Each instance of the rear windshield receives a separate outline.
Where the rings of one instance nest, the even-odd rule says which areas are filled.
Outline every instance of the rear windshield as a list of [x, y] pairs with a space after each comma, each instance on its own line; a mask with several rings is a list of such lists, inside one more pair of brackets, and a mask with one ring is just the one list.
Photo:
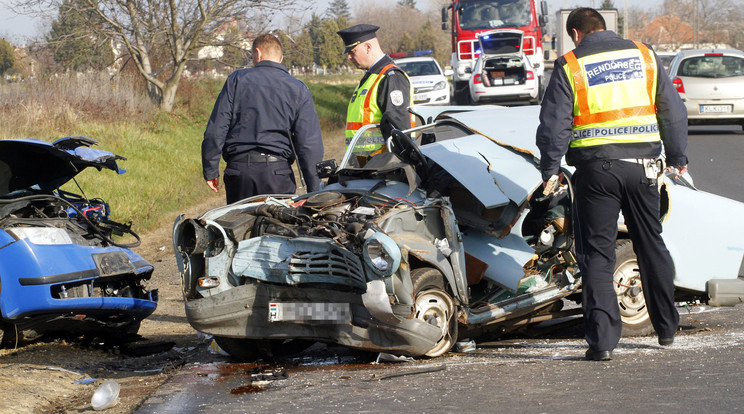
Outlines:
[[715, 56], [710, 55], [708, 56], [699, 56], [686, 59], [681, 62], [678, 72], [678, 76], [698, 77], [707, 78], [720, 78], [744, 75], [744, 59], [736, 56], [715, 55]]
[[521, 43], [521, 37], [518, 35], [502, 35], [497, 34], [495, 35], [486, 35], [481, 38], [480, 42], [483, 48], [482, 52], [489, 55], [496, 54], [506, 54], [517, 53], [520, 51]]
[[441, 73], [436, 64], [432, 61], [420, 61], [416, 62], [396, 62], [397, 65], [410, 76], [418, 76], [437, 75], [441, 74]]

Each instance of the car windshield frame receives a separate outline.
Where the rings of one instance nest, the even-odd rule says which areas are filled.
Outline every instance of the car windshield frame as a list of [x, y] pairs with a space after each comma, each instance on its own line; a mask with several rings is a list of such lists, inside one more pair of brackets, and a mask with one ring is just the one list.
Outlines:
[[738, 76], [744, 76], [744, 57], [722, 54], [705, 54], [707, 55], [692, 56], [685, 58], [681, 61], [677, 70], [677, 76], [691, 77], [696, 78], [726, 78]]
[[396, 63], [409, 77], [422, 76], [437, 76], [435, 75], [443, 76], [442, 72], [436, 63], [432, 60], [424, 60], [420, 61], [396, 62]]

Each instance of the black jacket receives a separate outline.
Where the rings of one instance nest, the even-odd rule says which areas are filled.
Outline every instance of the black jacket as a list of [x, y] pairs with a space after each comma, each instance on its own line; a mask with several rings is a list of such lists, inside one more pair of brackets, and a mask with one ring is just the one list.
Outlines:
[[[577, 148], [569, 148], [572, 131], [574, 98], [569, 80], [563, 68], [567, 60], [561, 56], [556, 61], [542, 104], [540, 115], [540, 123], [536, 136], [536, 143], [540, 150], [540, 164], [543, 180], [547, 181], [551, 175], [558, 174], [562, 157], [565, 153], [568, 164], [575, 165], [599, 159], [651, 158], [659, 156], [662, 150], [662, 143], [636, 143], [605, 145]], [[658, 66], [657, 86], [655, 102], [657, 109], [657, 120], [668, 166], [687, 166], [686, 148], [687, 144], [687, 113], [684, 104], [658, 59], [654, 54]], [[611, 31], [601, 31], [586, 35], [574, 52], [577, 58], [608, 51], [637, 48], [632, 41], [621, 38]]]
[[[221, 157], [228, 161], [249, 151], [264, 152], [292, 160], [296, 158], [304, 176], [309, 191], [317, 190], [320, 182], [314, 166], [323, 158], [323, 145], [318, 118], [310, 91], [304, 83], [291, 76], [285, 66], [276, 62], [263, 60], [252, 68], [236, 70], [227, 79], [217, 99], [205, 131], [202, 146], [203, 175], [206, 181], [219, 176], [219, 162]], [[297, 153], [293, 154], [290, 137]]]
[[[407, 109], [411, 104], [410, 83], [404, 72], [396, 66], [387, 71], [385, 76], [378, 85], [377, 100], [378, 107], [383, 111], [383, 121], [389, 121], [398, 129], [407, 129], [411, 127], [411, 116]], [[387, 55], [385, 55], [367, 71], [362, 79], [360, 80], [359, 85], [364, 83], [371, 73], [379, 73], [387, 65], [395, 62]], [[403, 99], [401, 104], [396, 105], [391, 98], [392, 91], [401, 91]], [[380, 129], [384, 130], [384, 126]]]

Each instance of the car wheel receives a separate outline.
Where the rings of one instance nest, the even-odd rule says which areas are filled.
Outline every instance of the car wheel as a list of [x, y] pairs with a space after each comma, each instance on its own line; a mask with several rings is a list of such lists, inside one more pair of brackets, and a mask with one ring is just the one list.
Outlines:
[[133, 336], [137, 335], [141, 325], [141, 321], [137, 321], [132, 323], [125, 326], [123, 330], [126, 334], [127, 335]]
[[455, 303], [452, 297], [444, 288], [444, 278], [438, 270], [431, 268], [420, 268], [412, 271], [411, 276], [413, 284], [415, 301], [414, 306], [414, 317], [430, 324], [437, 326], [441, 329], [441, 335], [432, 349], [424, 354], [429, 357], [436, 357], [444, 354], [449, 351], [457, 340], [458, 326]]
[[233, 358], [242, 361], [253, 361], [261, 358], [286, 356], [301, 352], [315, 343], [311, 341], [297, 339], [281, 340], [260, 340], [241, 338], [236, 338], [215, 336], [214, 339], [219, 346]]
[[0, 321], [0, 348], [13, 348], [17, 347], [17, 340], [18, 336], [16, 330], [16, 326], [13, 324]]
[[464, 81], [455, 82], [454, 89], [454, 100], [457, 105], [467, 105], [470, 98], [469, 85], [467, 81], [463, 82]]
[[651, 323], [642, 288], [641, 278], [636, 257], [630, 240], [618, 240], [615, 248], [616, 260], [613, 278], [622, 320], [622, 336], [643, 336], [652, 334], [654, 329]]
[[542, 100], [543, 100], [544, 94], [543, 77], [538, 77], [538, 83], [537, 87], [538, 91], [536, 98], [532, 99], [529, 103], [532, 105], [537, 105], [541, 104]]

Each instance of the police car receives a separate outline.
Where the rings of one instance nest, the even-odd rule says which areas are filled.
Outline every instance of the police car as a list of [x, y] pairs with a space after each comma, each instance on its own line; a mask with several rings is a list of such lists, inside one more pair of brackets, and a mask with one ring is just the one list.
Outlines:
[[421, 105], [448, 105], [450, 101], [450, 86], [446, 76], [451, 76], [451, 70], [443, 71], [437, 61], [431, 57], [411, 57], [396, 59], [394, 63], [407, 73], [411, 81], [414, 91], [413, 103]]
[[480, 54], [474, 66], [473, 73], [469, 81], [470, 101], [475, 104], [490, 103], [506, 104], [527, 103], [535, 105], [541, 103], [544, 88], [531, 63], [521, 48], [523, 41], [524, 32], [514, 29], [499, 29], [478, 34]]

